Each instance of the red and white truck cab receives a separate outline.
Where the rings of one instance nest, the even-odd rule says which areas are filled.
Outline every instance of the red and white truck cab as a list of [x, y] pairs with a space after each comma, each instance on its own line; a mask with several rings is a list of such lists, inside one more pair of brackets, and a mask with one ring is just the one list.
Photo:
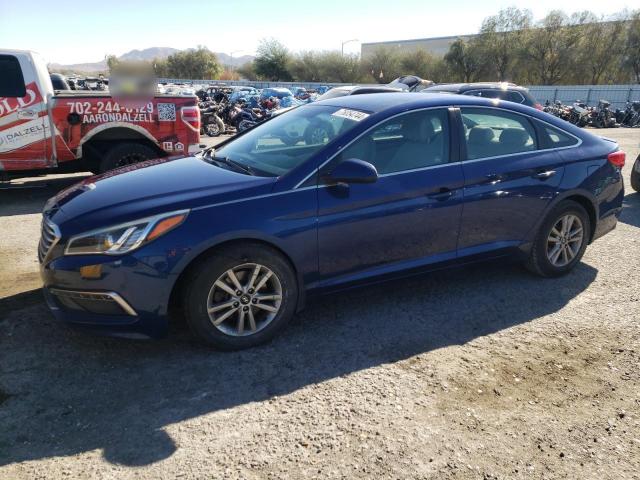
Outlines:
[[26, 175], [56, 169], [102, 172], [117, 167], [157, 157], [190, 154], [200, 149], [200, 118], [196, 96], [188, 96], [156, 94], [143, 100], [116, 99], [107, 92], [77, 91], [54, 91], [46, 65], [42, 58], [34, 52], [0, 49], [0, 176]]

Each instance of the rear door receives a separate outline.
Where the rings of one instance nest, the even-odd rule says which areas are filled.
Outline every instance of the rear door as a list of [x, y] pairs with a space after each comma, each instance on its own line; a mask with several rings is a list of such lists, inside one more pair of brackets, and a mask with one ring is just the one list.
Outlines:
[[45, 128], [48, 124], [46, 106], [38, 86], [34, 67], [25, 55], [0, 54], [0, 166], [6, 170], [30, 169], [46, 167], [46, 140], [49, 135]]
[[546, 142], [541, 141], [538, 130], [527, 116], [503, 109], [482, 107], [461, 107], [460, 112], [462, 124], [463, 168], [465, 180], [464, 191], [464, 203], [458, 247], [459, 256], [463, 256], [514, 247], [522, 243], [556, 193], [564, 172], [563, 162], [557, 150], [547, 148]]

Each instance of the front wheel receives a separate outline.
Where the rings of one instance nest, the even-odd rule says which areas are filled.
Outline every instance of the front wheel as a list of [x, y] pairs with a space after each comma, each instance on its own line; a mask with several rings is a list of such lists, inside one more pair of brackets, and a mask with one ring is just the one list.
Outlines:
[[555, 277], [563, 275], [571, 271], [582, 258], [590, 237], [591, 227], [588, 214], [581, 205], [573, 201], [568, 200], [560, 203], [550, 212], [541, 227], [534, 242], [526, 267], [532, 272], [544, 277]]
[[296, 277], [288, 261], [276, 251], [258, 244], [248, 243], [224, 248], [201, 263], [188, 279], [185, 290], [184, 303], [187, 321], [193, 333], [204, 343], [222, 350], [236, 350], [252, 347], [269, 341], [286, 325], [295, 313], [298, 293]]
[[631, 186], [636, 192], [640, 192], [640, 154], [636, 159], [632, 168], [631, 177]]

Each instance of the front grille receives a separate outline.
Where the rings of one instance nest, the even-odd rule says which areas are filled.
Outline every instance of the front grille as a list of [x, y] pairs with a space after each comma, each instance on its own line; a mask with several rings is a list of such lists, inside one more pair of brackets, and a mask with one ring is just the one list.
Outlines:
[[43, 215], [41, 230], [41, 236], [38, 249], [38, 258], [41, 263], [44, 261], [50, 251], [60, 238], [57, 226]]

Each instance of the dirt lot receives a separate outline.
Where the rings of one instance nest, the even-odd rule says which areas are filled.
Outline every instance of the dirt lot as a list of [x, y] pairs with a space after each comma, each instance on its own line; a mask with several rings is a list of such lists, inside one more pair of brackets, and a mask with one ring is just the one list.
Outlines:
[[[89, 336], [54, 323], [40, 298], [35, 251], [42, 205], [56, 190], [78, 178], [58, 177], [29, 180], [31, 188], [0, 193], [0, 479], [47, 478], [253, 478], [596, 479], [640, 479], [640, 196], [628, 188], [623, 215], [617, 229], [589, 247], [581, 265], [565, 278], [542, 281], [515, 265], [481, 265], [336, 295], [312, 302], [283, 335], [270, 345], [244, 352], [220, 353], [194, 345], [186, 331], [178, 330], [164, 341], [129, 341]], [[598, 132], [618, 140], [628, 153], [625, 175], [627, 187], [631, 164], [640, 151], [640, 130], [618, 129]]]

